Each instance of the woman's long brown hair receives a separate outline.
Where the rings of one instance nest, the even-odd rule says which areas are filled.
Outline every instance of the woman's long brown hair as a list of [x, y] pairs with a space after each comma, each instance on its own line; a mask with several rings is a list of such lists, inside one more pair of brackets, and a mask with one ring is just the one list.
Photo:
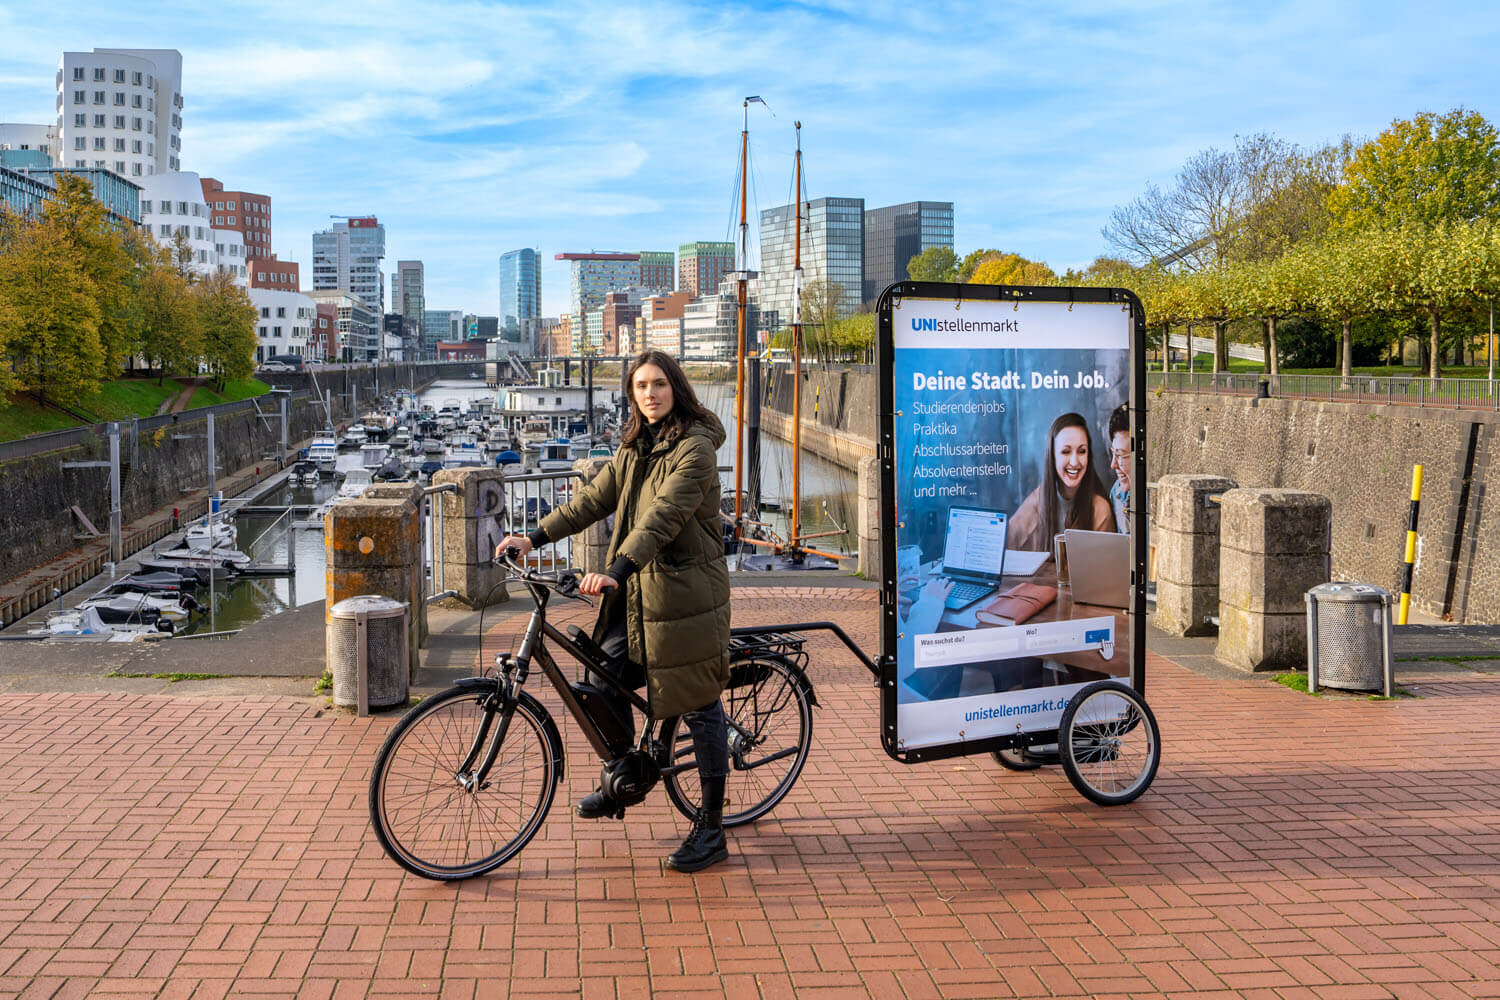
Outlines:
[[711, 416], [711, 412], [701, 404], [680, 365], [669, 355], [659, 350], [649, 350], [637, 355], [628, 369], [625, 382], [630, 404], [630, 417], [622, 437], [622, 446], [633, 445], [647, 422], [634, 397], [634, 376], [641, 367], [648, 364], [657, 366], [665, 374], [673, 393], [673, 408], [662, 420], [662, 438], [674, 440], [682, 435], [691, 424]]
[[1061, 430], [1071, 427], [1081, 428], [1085, 434], [1088, 454], [1084, 475], [1069, 505], [1064, 520], [1064, 528], [1092, 529], [1093, 525], [1094, 498], [1106, 495], [1094, 465], [1095, 454], [1092, 437], [1086, 420], [1079, 413], [1071, 412], [1059, 416], [1053, 423], [1049, 431], [1040, 505], [1041, 525], [1049, 538], [1056, 524], [1056, 510], [1060, 488], [1055, 451], [1055, 438]]

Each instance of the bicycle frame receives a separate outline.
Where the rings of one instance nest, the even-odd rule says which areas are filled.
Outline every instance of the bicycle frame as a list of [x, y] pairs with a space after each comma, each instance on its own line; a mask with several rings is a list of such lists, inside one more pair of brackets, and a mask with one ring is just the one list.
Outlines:
[[[617, 757], [599, 726], [579, 701], [571, 683], [542, 640], [548, 639], [558, 644], [595, 675], [622, 695], [647, 718], [638, 747], [645, 753], [658, 733], [672, 720], [653, 720], [646, 700], [620, 682], [587, 650], [546, 621], [546, 610], [552, 588], [540, 583], [522, 580], [537, 602], [514, 658], [502, 653], [496, 692], [502, 703], [494, 733], [489, 735], [489, 716], [481, 727], [459, 772], [470, 777], [460, 779], [464, 784], [482, 785], [495, 761], [517, 704], [516, 693], [523, 688], [534, 661], [557, 692], [567, 710], [578, 724], [601, 762], [609, 762]], [[696, 767], [695, 759], [687, 764], [665, 763], [659, 768], [663, 776]], [[482, 752], [484, 756], [478, 770], [469, 771]]]

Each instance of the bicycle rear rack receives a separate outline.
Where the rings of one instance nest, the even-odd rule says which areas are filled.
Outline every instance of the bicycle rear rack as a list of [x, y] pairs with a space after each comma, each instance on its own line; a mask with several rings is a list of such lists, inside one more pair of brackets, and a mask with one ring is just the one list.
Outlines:
[[732, 655], [737, 651], [761, 651], [788, 654], [801, 654], [808, 638], [800, 633], [814, 631], [828, 631], [834, 634], [878, 680], [880, 671], [878, 667], [848, 636], [838, 624], [832, 622], [813, 622], [731, 628], [730, 650]]

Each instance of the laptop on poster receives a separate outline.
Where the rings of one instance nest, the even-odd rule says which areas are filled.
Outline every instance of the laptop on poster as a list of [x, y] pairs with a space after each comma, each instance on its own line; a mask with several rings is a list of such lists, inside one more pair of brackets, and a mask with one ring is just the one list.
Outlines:
[[1126, 609], [1130, 603], [1129, 536], [1122, 533], [1068, 529], [1064, 531], [1069, 577], [1074, 602]]
[[945, 607], [952, 610], [962, 609], [995, 591], [1002, 580], [1008, 527], [1008, 515], [1002, 511], [975, 507], [953, 506], [949, 510], [940, 576], [953, 581], [954, 585], [945, 602]]

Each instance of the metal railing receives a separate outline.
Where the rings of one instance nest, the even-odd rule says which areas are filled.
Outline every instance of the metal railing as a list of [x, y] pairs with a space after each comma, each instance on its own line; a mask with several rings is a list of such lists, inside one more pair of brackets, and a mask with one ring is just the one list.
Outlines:
[[1461, 378], [1396, 377], [1361, 375], [1350, 376], [1250, 373], [1148, 372], [1147, 388], [1160, 388], [1165, 391], [1244, 396], [1256, 396], [1265, 382], [1268, 396], [1291, 399], [1500, 411], [1500, 380]]
[[[0, 442], [0, 463], [84, 444], [90, 441], [107, 437], [108, 422], [36, 434], [8, 442]], [[256, 397], [182, 411], [175, 414], [163, 414], [121, 422], [122, 444], [131, 448], [139, 435], [152, 433], [159, 428], [193, 422], [204, 418], [209, 413], [224, 415], [256, 409]], [[291, 399], [296, 400], [312, 397], [311, 391], [304, 389], [291, 393]]]
[[[527, 533], [536, 528], [540, 520], [555, 507], [571, 498], [571, 492], [584, 477], [578, 472], [568, 471], [525, 474], [505, 477], [501, 525], [502, 530], [518, 533]], [[441, 494], [459, 494], [458, 485], [450, 483], [425, 488], [421, 513], [423, 554], [424, 602], [429, 603], [457, 594], [453, 589], [440, 589], [446, 574], [445, 565], [447, 550], [441, 506]], [[527, 563], [549, 572], [574, 566], [574, 538], [569, 537], [547, 546], [527, 558]]]

